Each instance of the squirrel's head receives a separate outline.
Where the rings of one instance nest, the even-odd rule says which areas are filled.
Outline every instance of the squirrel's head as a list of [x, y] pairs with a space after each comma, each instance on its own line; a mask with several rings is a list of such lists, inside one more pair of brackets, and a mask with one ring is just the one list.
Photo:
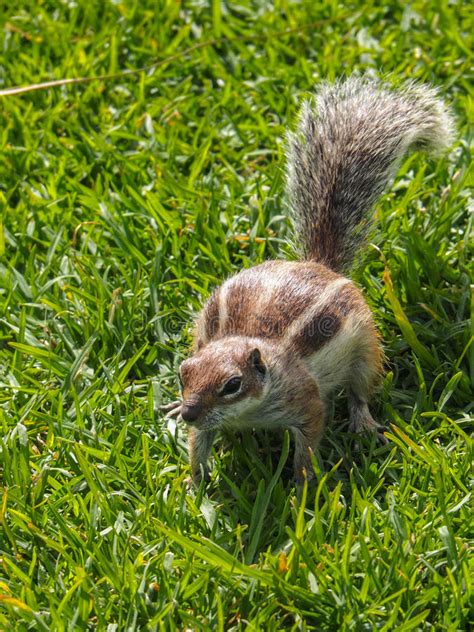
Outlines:
[[210, 343], [189, 359], [183, 362], [180, 368], [180, 378], [182, 389], [182, 402], [181, 415], [184, 421], [200, 428], [216, 428], [243, 417], [258, 404], [264, 395], [268, 377], [268, 370], [256, 341], [242, 337], [230, 337]]

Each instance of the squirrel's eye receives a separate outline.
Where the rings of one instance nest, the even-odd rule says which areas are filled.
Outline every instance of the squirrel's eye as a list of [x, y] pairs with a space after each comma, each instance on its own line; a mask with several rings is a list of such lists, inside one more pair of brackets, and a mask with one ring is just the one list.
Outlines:
[[222, 395], [228, 395], [237, 393], [241, 389], [242, 379], [239, 377], [234, 377], [229, 379], [221, 390], [219, 394]]

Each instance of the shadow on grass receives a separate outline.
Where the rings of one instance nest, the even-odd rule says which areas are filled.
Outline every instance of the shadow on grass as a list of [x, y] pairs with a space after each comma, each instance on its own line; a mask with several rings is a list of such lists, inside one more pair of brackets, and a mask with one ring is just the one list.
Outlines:
[[[251, 432], [222, 435], [216, 443], [216, 458], [211, 482], [205, 491], [211, 501], [215, 502], [231, 526], [240, 528], [241, 545], [246, 562], [251, 563], [271, 547], [272, 551], [284, 550], [289, 541], [288, 530], [293, 528], [301, 507], [302, 490], [295, 487], [293, 475], [293, 444], [282, 431]], [[397, 478], [396, 470], [391, 471], [390, 467], [397, 449], [391, 444], [381, 445], [374, 436], [356, 435], [346, 432], [347, 424], [336, 422], [330, 424], [313, 459], [315, 474], [308, 486], [304, 510], [309, 520], [327, 503], [337, 502], [338, 508], [342, 508], [344, 514], [350, 512], [355, 494], [385, 504], [386, 486]], [[278, 477], [278, 467], [282, 471]]]

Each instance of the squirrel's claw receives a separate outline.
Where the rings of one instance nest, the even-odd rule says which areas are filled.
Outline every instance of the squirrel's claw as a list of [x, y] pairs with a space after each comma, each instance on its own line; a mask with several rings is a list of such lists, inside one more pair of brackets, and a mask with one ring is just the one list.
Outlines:
[[[376, 441], [383, 445], [388, 445], [389, 441], [384, 433], [388, 430], [386, 427], [377, 425], [376, 427], [357, 431], [357, 434], [361, 435], [362, 434], [371, 434], [375, 436]], [[360, 441], [356, 441], [354, 445], [354, 451], [358, 453], [361, 449]]]
[[[388, 440], [384, 433], [389, 429], [379, 424], [369, 415], [359, 415], [350, 424], [349, 431], [356, 434], [371, 434], [375, 435], [377, 441], [384, 445], [388, 444]], [[356, 441], [354, 448], [356, 452], [360, 450], [360, 445], [359, 441]]]
[[381, 444], [385, 445], [389, 443], [389, 441], [385, 434], [388, 430], [386, 427], [382, 426], [378, 426], [376, 430], [376, 435], [377, 439]]
[[159, 407], [162, 412], [166, 412], [165, 418], [167, 419], [176, 418], [180, 415], [181, 411], [182, 404], [181, 400], [177, 400], [173, 402]]
[[181, 403], [179, 406], [172, 410], [168, 412], [165, 416], [166, 419], [170, 419], [174, 418], [174, 419], [178, 418], [181, 413]]
[[176, 400], [172, 402], [167, 404], [161, 405], [159, 407], [160, 410], [164, 412], [166, 412], [174, 408], [179, 405], [181, 405], [181, 400]]

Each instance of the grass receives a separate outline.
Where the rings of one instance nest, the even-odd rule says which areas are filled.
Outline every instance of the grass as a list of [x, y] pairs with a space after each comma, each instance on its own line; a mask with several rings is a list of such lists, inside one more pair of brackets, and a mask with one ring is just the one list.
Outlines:
[[[241, 38], [204, 47], [138, 76], [2, 98], [0, 185], [0, 473], [0, 630], [35, 630], [463, 630], [469, 627], [471, 509], [469, 483], [471, 460], [470, 428], [474, 356], [470, 333], [469, 170], [469, 4], [460, 2], [290, 2], [97, 2], [23, 1], [2, 6], [1, 83], [2, 87], [137, 68], [210, 38]], [[289, 227], [283, 202], [283, 138], [303, 96], [321, 79], [366, 70], [432, 82], [453, 106], [458, 121], [458, 140], [449, 155], [433, 162], [417, 154], [406, 159], [392, 189], [377, 206], [378, 229], [355, 275], [374, 311], [385, 342], [389, 370], [374, 410], [378, 419], [392, 425], [387, 447], [365, 440], [359, 453], [340, 423], [345, 413], [340, 403], [315, 461], [318, 484], [298, 497], [291, 483], [288, 437], [266, 435], [227, 437], [216, 445], [214, 476], [208, 490], [187, 491], [188, 470], [184, 428], [167, 425], [157, 407], [177, 395], [176, 368], [187, 352], [191, 317], [216, 285], [229, 274], [268, 258], [290, 256]], [[274, 33], [316, 22], [315, 27], [283, 35]]]

